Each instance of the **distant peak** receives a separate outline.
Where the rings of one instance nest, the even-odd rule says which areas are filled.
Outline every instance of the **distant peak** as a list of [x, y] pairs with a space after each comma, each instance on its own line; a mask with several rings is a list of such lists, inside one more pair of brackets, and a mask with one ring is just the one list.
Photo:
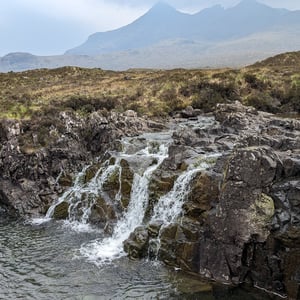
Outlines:
[[7, 58], [12, 57], [18, 57], [16, 56], [22, 57], [29, 56], [27, 57], [31, 56], [33, 57], [34, 55], [30, 53], [26, 52], [12, 52], [7, 54], [3, 57]]
[[249, 6], [258, 5], [260, 6], [265, 5], [255, 0], [243, 0], [236, 6]]
[[171, 11], [175, 11], [177, 10], [166, 2], [164, 1], [160, 1], [156, 3], [149, 11], [150, 12], [160, 12]]

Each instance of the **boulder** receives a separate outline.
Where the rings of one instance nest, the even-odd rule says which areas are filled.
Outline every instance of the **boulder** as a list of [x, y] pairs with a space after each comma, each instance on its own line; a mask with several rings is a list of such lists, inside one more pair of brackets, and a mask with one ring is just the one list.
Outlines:
[[69, 203], [64, 201], [63, 201], [55, 207], [53, 214], [53, 218], [56, 219], [67, 219], [69, 215], [68, 211], [69, 207]]

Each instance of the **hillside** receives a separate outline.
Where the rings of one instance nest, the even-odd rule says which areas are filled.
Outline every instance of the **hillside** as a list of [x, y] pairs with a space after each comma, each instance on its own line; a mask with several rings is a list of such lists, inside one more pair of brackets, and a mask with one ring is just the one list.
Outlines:
[[105, 71], [100, 69], [86, 69], [75, 67], [67, 67], [50, 70], [45, 69], [14, 73], [13, 72], [0, 74], [0, 117], [17, 118], [31, 118], [45, 115], [50, 116], [61, 110], [71, 110], [80, 114], [88, 114], [96, 110], [103, 109], [122, 111], [133, 109], [141, 115], [145, 114], [152, 117], [169, 115], [189, 105], [207, 111], [212, 111], [216, 103], [233, 101], [238, 100], [245, 104], [254, 106], [259, 109], [272, 112], [300, 112], [299, 96], [300, 90], [299, 60], [300, 52], [293, 52], [280, 55], [241, 69], [219, 69], [187, 70], [183, 69], [165, 70], [131, 70], [124, 72]]
[[273, 57], [270, 57], [260, 62], [255, 63], [252, 67], [264, 67], [291, 68], [299, 71], [300, 73], [300, 51], [296, 51], [298, 52], [292, 52], [284, 53], [277, 55]]

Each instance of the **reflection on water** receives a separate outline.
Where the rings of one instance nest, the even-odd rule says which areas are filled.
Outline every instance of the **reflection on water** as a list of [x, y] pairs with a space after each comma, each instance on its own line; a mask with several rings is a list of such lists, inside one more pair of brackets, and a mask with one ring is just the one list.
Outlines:
[[206, 283], [200, 283], [198, 279], [175, 271], [156, 262], [138, 261], [132, 261], [124, 257], [107, 266], [98, 267], [87, 262], [85, 258], [81, 256], [79, 250], [82, 244], [99, 237], [103, 234], [96, 230], [89, 232], [76, 232], [58, 222], [51, 222], [40, 225], [26, 225], [17, 222], [0, 220], [0, 299], [82, 299], [86, 300], [103, 299], [199, 299], [203, 300], [222, 299], [242, 299], [246, 300], [263, 299], [276, 299], [265, 295], [249, 293], [243, 290], [212, 286]]

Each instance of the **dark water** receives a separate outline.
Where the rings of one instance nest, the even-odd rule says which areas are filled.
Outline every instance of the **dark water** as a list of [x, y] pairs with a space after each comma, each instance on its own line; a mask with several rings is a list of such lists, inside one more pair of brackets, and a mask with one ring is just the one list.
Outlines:
[[241, 299], [245, 300], [260, 299], [276, 299], [254, 291], [250, 292], [242, 289], [234, 289], [212, 285], [207, 283], [201, 283], [198, 278], [186, 275], [154, 262], [140, 261], [132, 261], [124, 257], [111, 264], [100, 268], [80, 257], [79, 250], [82, 244], [98, 237], [101, 232], [92, 232], [78, 233], [64, 226], [58, 222], [52, 222], [41, 225], [31, 225], [13, 221], [3, 220], [0, 215], [0, 299], [82, 299], [86, 300], [103, 299], [200, 299], [204, 300], [221, 299]]

